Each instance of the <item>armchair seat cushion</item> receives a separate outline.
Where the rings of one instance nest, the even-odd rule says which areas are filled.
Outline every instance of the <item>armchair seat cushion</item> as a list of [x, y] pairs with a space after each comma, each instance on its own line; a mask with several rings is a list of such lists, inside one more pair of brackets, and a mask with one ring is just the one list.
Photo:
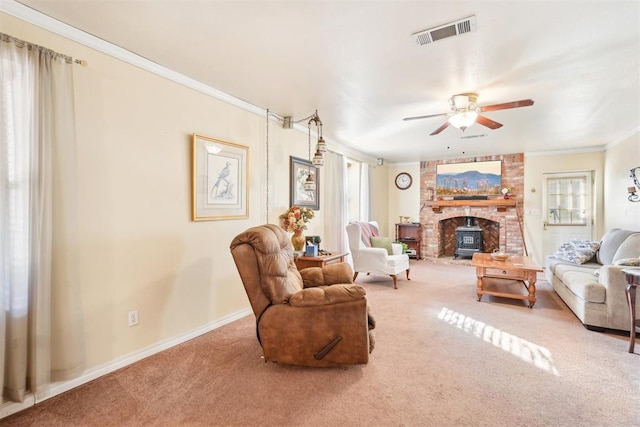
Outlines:
[[366, 296], [365, 288], [359, 285], [336, 284], [331, 286], [323, 286], [307, 288], [300, 291], [291, 296], [289, 302], [291, 306], [297, 307], [325, 305], [342, 303], [362, 299]]
[[403, 266], [404, 265], [408, 262], [409, 258], [407, 254], [401, 254], [397, 255], [391, 255], [387, 257], [387, 265], [391, 267]]

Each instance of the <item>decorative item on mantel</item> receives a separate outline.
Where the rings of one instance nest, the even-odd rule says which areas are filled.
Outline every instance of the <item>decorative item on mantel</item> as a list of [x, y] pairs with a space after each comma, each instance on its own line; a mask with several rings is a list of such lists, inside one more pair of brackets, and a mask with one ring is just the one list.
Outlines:
[[292, 244], [295, 251], [303, 251], [305, 243], [305, 238], [302, 231], [307, 229], [307, 223], [314, 217], [314, 213], [313, 209], [299, 206], [292, 206], [284, 213], [280, 215], [281, 222], [281, 226], [285, 231], [294, 233], [291, 238]]
[[509, 187], [504, 187], [503, 189], [502, 187], [501, 193], [503, 194], [503, 198], [505, 199], [509, 199], [510, 198], [511, 188]]

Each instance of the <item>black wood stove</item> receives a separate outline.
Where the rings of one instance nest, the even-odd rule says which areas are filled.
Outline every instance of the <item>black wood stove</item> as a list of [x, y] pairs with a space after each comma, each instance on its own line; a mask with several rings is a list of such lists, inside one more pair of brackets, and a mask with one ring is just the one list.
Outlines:
[[473, 217], [467, 216], [465, 219], [465, 225], [456, 228], [456, 250], [454, 255], [454, 259], [460, 257], [472, 257], [475, 252], [482, 252], [483, 246], [482, 227], [476, 225]]

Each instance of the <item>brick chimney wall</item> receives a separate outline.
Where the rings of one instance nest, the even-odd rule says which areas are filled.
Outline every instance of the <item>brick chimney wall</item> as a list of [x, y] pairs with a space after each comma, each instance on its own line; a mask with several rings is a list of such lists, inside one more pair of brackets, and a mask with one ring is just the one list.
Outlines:
[[[441, 164], [496, 160], [502, 160], [502, 187], [511, 187], [510, 197], [518, 202], [515, 207], [507, 207], [502, 213], [494, 206], [474, 206], [469, 208], [469, 216], [478, 218], [480, 222], [487, 221], [493, 221], [499, 225], [492, 231], [500, 234], [496, 236], [492, 236], [488, 239], [499, 242], [499, 249], [513, 255], [521, 255], [525, 253], [522, 232], [522, 201], [524, 197], [524, 157], [523, 153], [503, 155], [452, 159], [442, 161], [422, 161], [420, 167], [421, 206], [426, 202], [438, 199], [435, 194], [436, 170], [436, 165]], [[451, 234], [451, 226], [444, 226], [441, 221], [456, 218], [464, 218], [466, 214], [464, 206], [442, 207], [440, 212], [434, 212], [431, 207], [425, 206], [420, 213], [420, 220], [423, 230], [421, 248], [423, 257], [430, 259], [451, 255], [444, 249], [451, 246], [451, 239], [455, 240], [455, 233]], [[489, 196], [490, 199], [498, 199], [502, 196]]]

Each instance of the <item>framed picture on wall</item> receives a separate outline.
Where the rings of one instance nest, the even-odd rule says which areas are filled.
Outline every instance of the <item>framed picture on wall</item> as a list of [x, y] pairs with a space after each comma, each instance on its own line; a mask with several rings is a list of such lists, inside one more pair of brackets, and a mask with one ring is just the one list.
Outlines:
[[217, 139], [193, 133], [192, 142], [192, 221], [237, 219], [249, 217], [249, 147], [230, 142]]
[[[304, 207], [308, 207], [314, 210], [319, 210], [319, 193], [320, 189], [319, 176], [319, 168], [313, 165], [310, 161], [300, 158], [290, 156], [290, 206], [296, 205]], [[304, 184], [310, 173], [313, 178], [317, 188], [313, 191], [305, 191]]]
[[436, 164], [436, 194], [448, 196], [465, 195], [499, 195], [502, 187], [502, 160], [442, 164]]

